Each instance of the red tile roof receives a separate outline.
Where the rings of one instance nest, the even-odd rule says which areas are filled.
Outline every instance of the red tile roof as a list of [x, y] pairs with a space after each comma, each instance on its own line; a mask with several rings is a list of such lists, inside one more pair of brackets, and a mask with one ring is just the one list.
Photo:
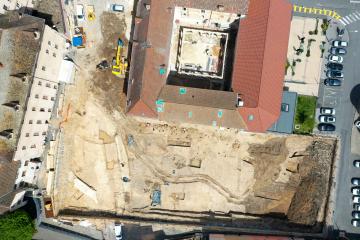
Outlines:
[[[128, 113], [138, 115], [149, 117], [153, 117], [153, 114], [148, 115], [148, 113], [156, 112], [156, 107], [155, 102], [159, 95], [161, 89], [166, 83], [167, 74], [161, 75], [159, 73], [160, 66], [164, 64], [166, 69], [169, 61], [171, 39], [172, 37], [173, 18], [175, 6], [184, 7], [190, 7], [202, 9], [217, 10], [219, 5], [222, 5], [225, 12], [238, 13], [245, 14], [248, 6], [248, 0], [220, 0], [218, 1], [208, 0], [140, 0], [138, 4], [138, 9], [135, 29], [134, 32], [134, 43], [133, 47], [130, 67], [129, 80], [131, 83], [128, 88], [128, 104], [127, 109]], [[144, 3], [151, 3], [150, 11], [144, 11]]]
[[[239, 107], [239, 113], [243, 119], [249, 131], [266, 131], [279, 118], [287, 49], [291, 18], [291, 4], [286, 0], [252, 0], [248, 9], [248, 0], [222, 0], [218, 1], [206, 0], [140, 0], [138, 6], [129, 76], [128, 99], [127, 113], [148, 117], [158, 117], [155, 102], [158, 98], [162, 88], [166, 83], [167, 74], [160, 75], [159, 71], [161, 67], [168, 69], [174, 8], [176, 6], [216, 10], [219, 4], [224, 6], [224, 11], [244, 14], [248, 10], [248, 15], [240, 21], [232, 80], [232, 87], [235, 93], [240, 93], [244, 101], [244, 107]], [[145, 10], [144, 2], [152, 4], [149, 11]]]
[[286, 58], [292, 12], [291, 5], [288, 0], [252, 0], [250, 4], [247, 17], [241, 21], [238, 35], [234, 66], [233, 72], [232, 87], [235, 92], [240, 93], [244, 102], [244, 106], [238, 109], [245, 122], [249, 131], [257, 131], [262, 132], [267, 130], [279, 118], [280, 111]]

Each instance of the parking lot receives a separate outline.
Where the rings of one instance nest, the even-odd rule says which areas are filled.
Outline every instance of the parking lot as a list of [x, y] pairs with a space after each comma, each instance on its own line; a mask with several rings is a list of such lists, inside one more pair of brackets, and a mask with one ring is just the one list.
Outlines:
[[[347, 50], [347, 47], [334, 48], [334, 41], [340, 41], [348, 43], [349, 37], [345, 31], [342, 37], [337, 34], [339, 30], [344, 28], [336, 22], [331, 22], [327, 34], [327, 40], [326, 49], [324, 55], [324, 60], [322, 65], [318, 98], [316, 113], [316, 119], [318, 124], [315, 127], [313, 132], [323, 134], [333, 134], [339, 136], [339, 131], [335, 131], [340, 128], [338, 127], [338, 123], [341, 118], [341, 113], [340, 104], [343, 99], [342, 93], [344, 90], [345, 85], [343, 84], [347, 77], [347, 65], [348, 61], [347, 58], [347, 54], [331, 54], [331, 48], [336, 49], [343, 49]], [[320, 112], [321, 108], [330, 108], [334, 109], [335, 113], [332, 117], [335, 117], [335, 122], [324, 121], [324, 117], [322, 117], [322, 123], [325, 123], [325, 125], [320, 123], [320, 118], [322, 114]], [[329, 64], [342, 65], [343, 69], [336, 72], [342, 72], [344, 76], [340, 77], [327, 75], [332, 70], [337, 68], [329, 67]], [[339, 56], [343, 59], [339, 61], [329, 59], [333, 56]], [[320, 131], [319, 127], [319, 123], [324, 126], [324, 131]], [[332, 125], [336, 128], [328, 127], [329, 130], [326, 131], [328, 124]], [[334, 79], [335, 82], [330, 83], [326, 81], [330, 81]], [[339, 84], [339, 86], [330, 86], [332, 85], [336, 85]]]

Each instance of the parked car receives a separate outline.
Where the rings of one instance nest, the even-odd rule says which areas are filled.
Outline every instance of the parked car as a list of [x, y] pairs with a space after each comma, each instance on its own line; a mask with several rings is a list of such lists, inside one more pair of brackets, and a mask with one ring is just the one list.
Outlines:
[[353, 211], [352, 214], [353, 218], [358, 219], [360, 219], [360, 212], [356, 211]]
[[334, 125], [327, 123], [321, 123], [319, 124], [318, 125], [318, 130], [321, 131], [335, 131], [335, 129], [336, 129]]
[[351, 181], [352, 184], [355, 185], [360, 185], [360, 178], [352, 178]]
[[332, 78], [343, 78], [344, 76], [343, 77], [343, 72], [338, 70], [327, 70], [326, 75], [327, 77]]
[[110, 6], [110, 10], [117, 12], [124, 12], [124, 7], [123, 5], [115, 4], [111, 4]]
[[84, 21], [85, 19], [84, 10], [84, 6], [81, 4], [77, 4], [76, 7], [76, 15], [78, 20], [80, 21]]
[[343, 65], [339, 63], [329, 63], [328, 62], [327, 67], [333, 70], [341, 70], [339, 71], [343, 70]]
[[341, 81], [338, 79], [330, 78], [328, 78], [324, 80], [324, 84], [328, 86], [341, 86]]
[[330, 54], [328, 59], [330, 62], [341, 63], [343, 62], [343, 57], [338, 55], [336, 55]]
[[360, 160], [354, 160], [353, 163], [354, 167], [360, 168]]
[[321, 107], [320, 110], [320, 114], [329, 115], [335, 115], [336, 112], [334, 108], [326, 107]]
[[354, 123], [355, 127], [360, 131], [360, 119], [357, 119]]
[[122, 226], [124, 225], [117, 223], [115, 223], [115, 229], [114, 227], [115, 231], [115, 236], [116, 240], [122, 240]]
[[360, 195], [360, 188], [358, 187], [353, 187], [351, 190], [352, 194], [355, 195]]
[[353, 219], [352, 218], [351, 223], [354, 227], [360, 227], [360, 221], [355, 219]]
[[319, 121], [322, 123], [335, 123], [336, 118], [332, 116], [326, 115], [320, 115], [319, 117]]
[[360, 203], [360, 196], [353, 196], [353, 203]]
[[336, 41], [333, 41], [332, 45], [335, 47], [347, 47], [348, 46], [348, 42], [339, 40], [334, 40]]
[[360, 204], [353, 204], [353, 209], [357, 211], [360, 211]]
[[345, 55], [347, 53], [346, 49], [342, 48], [332, 47], [330, 48], [330, 52], [331, 54], [340, 55]]

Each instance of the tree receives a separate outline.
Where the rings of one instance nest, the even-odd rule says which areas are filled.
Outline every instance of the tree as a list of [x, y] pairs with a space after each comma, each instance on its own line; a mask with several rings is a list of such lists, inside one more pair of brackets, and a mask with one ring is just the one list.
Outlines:
[[11, 212], [6, 214], [2, 216], [0, 216], [0, 240], [23, 240], [32, 239], [33, 234], [36, 232], [34, 222], [26, 212], [22, 210], [16, 210], [15, 212]]

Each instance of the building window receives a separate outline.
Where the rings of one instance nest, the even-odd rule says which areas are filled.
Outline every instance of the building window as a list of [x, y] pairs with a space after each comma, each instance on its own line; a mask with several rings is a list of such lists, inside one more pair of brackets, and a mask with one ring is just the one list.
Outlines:
[[54, 88], [55, 89], [57, 89], [57, 85], [55, 83]]
[[26, 146], [22, 146], [22, 150], [26, 150]]
[[25, 161], [24, 166], [28, 166], [29, 161]]
[[36, 148], [36, 145], [34, 143], [33, 146], [32, 144], [30, 148]]
[[51, 54], [54, 56], [52, 57], [56, 57], [56, 53]]
[[36, 132], [32, 135], [35, 136], [39, 136], [39, 134], [40, 133]]
[[29, 120], [29, 124], [33, 124], [33, 120]]
[[31, 134], [27, 133], [26, 132], [25, 137], [29, 137], [29, 135]]
[[36, 120], [38, 121], [35, 123], [40, 124], [43, 122], [41, 120]]
[[35, 94], [35, 98], [37, 98], [38, 100], [39, 96], [38, 94], [37, 94]]
[[32, 111], [36, 111], [36, 108], [34, 107], [32, 107]]
[[47, 134], [46, 131], [42, 132], [43, 137], [44, 136], [48, 135]]
[[48, 45], [51, 45], [51, 41], [48, 41]]
[[23, 171], [22, 173], [22, 177], [24, 177], [26, 175], [26, 171]]
[[44, 100], [48, 100], [48, 96], [44, 95], [43, 98]]
[[42, 84], [41, 80], [40, 82], [39, 80], [38, 85], [41, 86]]
[[42, 70], [45, 71], [46, 69], [46, 67], [44, 66], [42, 66]]
[[282, 103], [281, 106], [281, 111], [284, 112], [289, 112], [289, 104], [285, 103]]
[[47, 54], [49, 54], [49, 50], [47, 48], [46, 53]]
[[51, 88], [50, 83], [46, 83], [46, 87], [50, 88], [50, 86]]
[[52, 109], [50, 108], [48, 108], [48, 112], [52, 112]]
[[56, 99], [53, 97], [51, 97], [51, 101], [54, 101]]
[[45, 112], [45, 109], [44, 108], [40, 108], [40, 112]]
[[58, 49], [58, 45], [56, 43], [55, 45], [55, 49]]

